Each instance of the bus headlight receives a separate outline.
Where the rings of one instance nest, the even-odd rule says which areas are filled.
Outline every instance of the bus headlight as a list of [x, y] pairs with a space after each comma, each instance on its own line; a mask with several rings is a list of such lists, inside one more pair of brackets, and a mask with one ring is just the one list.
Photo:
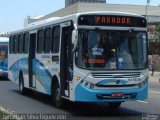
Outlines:
[[89, 84], [88, 82], [85, 82], [85, 83], [86, 88]]
[[137, 84], [137, 85], [139, 88], [143, 86], [147, 83], [148, 80], [146, 78], [145, 80]]
[[80, 83], [83, 84], [84, 82], [84, 80], [81, 80]]
[[92, 89], [94, 88], [94, 84], [92, 83], [90, 83], [90, 87], [89, 85], [90, 89]]
[[94, 84], [84, 80], [81, 80], [80, 83], [81, 84], [91, 89], [92, 89], [96, 86]]
[[141, 82], [137, 84], [140, 89], [143, 85], [142, 82]]

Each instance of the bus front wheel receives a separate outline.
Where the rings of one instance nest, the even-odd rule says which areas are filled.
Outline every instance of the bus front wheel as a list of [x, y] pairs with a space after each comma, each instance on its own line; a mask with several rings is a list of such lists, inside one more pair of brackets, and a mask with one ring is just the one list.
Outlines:
[[64, 101], [62, 97], [61, 96], [61, 91], [58, 83], [56, 83], [53, 85], [52, 92], [52, 102], [56, 107], [61, 108], [64, 106]]

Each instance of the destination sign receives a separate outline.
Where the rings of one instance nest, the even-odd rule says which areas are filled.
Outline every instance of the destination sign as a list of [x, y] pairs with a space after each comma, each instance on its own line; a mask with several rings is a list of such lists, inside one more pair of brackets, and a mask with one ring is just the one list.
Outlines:
[[146, 27], [147, 25], [146, 19], [142, 17], [125, 16], [121, 16], [109, 15], [81, 15], [78, 20], [78, 24], [80, 25], [93, 26], [110, 26], [125, 27]]

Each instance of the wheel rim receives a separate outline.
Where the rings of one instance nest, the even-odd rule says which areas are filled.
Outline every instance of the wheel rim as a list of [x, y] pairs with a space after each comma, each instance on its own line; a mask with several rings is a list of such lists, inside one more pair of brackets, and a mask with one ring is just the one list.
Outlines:
[[19, 86], [21, 93], [23, 90], [23, 85], [22, 80], [22, 76], [20, 76], [20, 82]]
[[19, 84], [20, 88], [20, 92], [21, 91], [23, 90], [22, 81], [20, 81], [20, 86]]
[[60, 88], [57, 88], [56, 90], [56, 94], [55, 95], [56, 101], [59, 101], [61, 96], [60, 95]]

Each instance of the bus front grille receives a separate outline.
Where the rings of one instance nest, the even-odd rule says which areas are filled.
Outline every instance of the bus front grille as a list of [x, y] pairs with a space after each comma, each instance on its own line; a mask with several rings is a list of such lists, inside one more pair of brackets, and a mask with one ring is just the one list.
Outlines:
[[93, 72], [91, 73], [93, 78], [129, 78], [140, 77], [140, 72]]

